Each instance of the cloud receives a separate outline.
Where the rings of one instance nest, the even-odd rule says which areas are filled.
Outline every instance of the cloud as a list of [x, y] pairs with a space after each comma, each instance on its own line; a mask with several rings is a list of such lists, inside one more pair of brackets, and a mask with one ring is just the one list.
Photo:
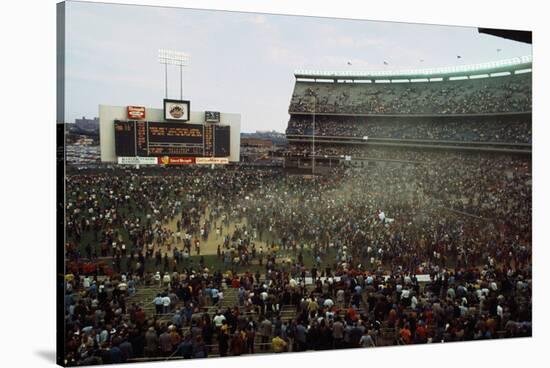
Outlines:
[[288, 66], [293, 68], [297, 68], [306, 63], [306, 58], [287, 47], [283, 46], [276, 45], [272, 45], [267, 47], [266, 52], [267, 59], [272, 63], [280, 65]]
[[127, 72], [129, 73], [97, 74], [91, 74], [76, 67], [77, 68], [67, 68], [65, 76], [69, 81], [73, 82], [82, 81], [80, 82], [122, 86], [128, 88], [158, 89], [162, 84], [161, 82], [152, 79], [139, 73], [135, 73]]
[[384, 45], [384, 41], [381, 39], [371, 38], [355, 37], [347, 35], [343, 35], [341, 36], [336, 36], [328, 37], [326, 40], [327, 45], [334, 47], [349, 48], [355, 48], [355, 49], [375, 46], [379, 46]]
[[259, 24], [266, 24], [267, 22], [267, 20], [266, 16], [262, 15], [256, 15], [252, 17], [250, 21], [255, 24], [261, 25]]

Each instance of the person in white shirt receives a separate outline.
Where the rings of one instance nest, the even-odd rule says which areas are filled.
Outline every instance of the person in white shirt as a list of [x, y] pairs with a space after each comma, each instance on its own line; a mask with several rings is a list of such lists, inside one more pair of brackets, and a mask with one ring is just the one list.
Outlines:
[[127, 283], [123, 282], [122, 282], [120, 283], [119, 283], [117, 287], [121, 292], [126, 293], [128, 288], [128, 287]]
[[211, 291], [211, 296], [213, 304], [214, 305], [216, 305], [218, 303], [219, 299], [219, 290], [216, 288], [212, 288]]
[[161, 286], [161, 276], [159, 271], [158, 270], [154, 276], [154, 281], [159, 285], [157, 286]]
[[503, 316], [503, 311], [504, 311], [502, 306], [500, 305], [501, 304], [497, 305], [497, 314], [502, 320]]
[[418, 303], [418, 300], [414, 294], [414, 292], [411, 298], [411, 308], [414, 309], [415, 309]]
[[155, 306], [156, 314], [160, 314], [162, 313], [163, 305], [163, 300], [161, 294], [156, 294], [158, 295], [154, 298], [153, 303]]
[[171, 281], [171, 277], [170, 277], [169, 273], [165, 273], [163, 277], [163, 282], [164, 286], [169, 288], [170, 286]]
[[226, 320], [225, 316], [220, 312], [222, 311], [218, 311], [217, 315], [213, 318], [213, 322], [214, 322], [216, 328], [219, 329], [220, 329], [224, 321]]
[[334, 303], [332, 299], [328, 298], [326, 299], [325, 300], [323, 304], [325, 307], [329, 308], [329, 309], [333, 307]]
[[169, 313], [170, 311], [171, 300], [168, 295], [164, 295], [162, 298], [163, 312], [165, 314]]

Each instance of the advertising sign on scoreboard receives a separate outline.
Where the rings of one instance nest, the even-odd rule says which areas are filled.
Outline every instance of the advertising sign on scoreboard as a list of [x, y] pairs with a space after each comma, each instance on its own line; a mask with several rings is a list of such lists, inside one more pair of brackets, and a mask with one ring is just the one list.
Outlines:
[[134, 120], [145, 119], [145, 107], [141, 106], [127, 106], [127, 115], [128, 119]]
[[195, 158], [193, 157], [181, 157], [165, 156], [161, 156], [163, 157], [158, 157], [158, 164], [169, 165], [181, 165], [194, 164], [195, 162]]
[[124, 165], [156, 165], [157, 163], [157, 158], [155, 157], [140, 157], [136, 156], [134, 157], [118, 157], [118, 163]]
[[228, 164], [229, 162], [228, 158], [226, 157], [197, 157], [195, 160], [196, 164]]
[[176, 121], [188, 121], [190, 118], [190, 101], [185, 100], [181, 100], [163, 99], [164, 117], [165, 120]]
[[216, 111], [205, 111], [205, 122], [215, 123], [219, 123], [220, 121], [220, 112]]

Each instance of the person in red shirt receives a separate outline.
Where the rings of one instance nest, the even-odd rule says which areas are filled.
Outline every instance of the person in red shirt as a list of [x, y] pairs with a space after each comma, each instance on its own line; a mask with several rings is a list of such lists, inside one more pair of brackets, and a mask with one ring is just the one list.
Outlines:
[[146, 319], [146, 315], [143, 309], [139, 307], [137, 307], [137, 309], [134, 315], [134, 319], [137, 326], [143, 326], [145, 323]]
[[421, 320], [418, 324], [418, 325], [415, 332], [415, 343], [426, 343], [427, 341], [427, 330], [423, 322]]
[[426, 325], [430, 325], [430, 324], [433, 319], [433, 312], [430, 308], [429, 310], [425, 312], [426, 320]]
[[399, 334], [404, 344], [411, 344], [412, 340], [412, 335], [408, 324], [407, 324], [400, 330]]
[[356, 310], [352, 307], [351, 306], [348, 310], [348, 317], [353, 321], [357, 321], [358, 317], [357, 316]]
[[230, 347], [231, 355], [235, 356], [239, 356], [245, 352], [245, 343], [243, 338], [243, 334], [241, 330], [237, 330], [234, 334], [232, 338], [230, 343]]

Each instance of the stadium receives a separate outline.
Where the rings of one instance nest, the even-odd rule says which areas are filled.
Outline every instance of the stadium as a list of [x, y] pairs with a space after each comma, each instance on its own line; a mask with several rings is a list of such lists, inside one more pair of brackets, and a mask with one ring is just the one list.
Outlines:
[[[91, 165], [67, 166], [65, 216], [65, 365], [79, 365], [171, 360], [212, 357], [496, 339], [531, 336], [532, 182], [532, 58], [527, 56], [481, 64], [426, 69], [365, 72], [299, 70], [294, 73], [294, 88], [289, 98], [286, 148], [277, 150], [282, 160], [241, 160], [240, 114], [221, 113], [189, 110], [185, 122], [167, 122], [165, 110], [146, 107], [136, 119], [136, 107], [100, 105], [101, 162]], [[245, 153], [259, 146], [264, 156], [269, 143], [247, 139]]]

